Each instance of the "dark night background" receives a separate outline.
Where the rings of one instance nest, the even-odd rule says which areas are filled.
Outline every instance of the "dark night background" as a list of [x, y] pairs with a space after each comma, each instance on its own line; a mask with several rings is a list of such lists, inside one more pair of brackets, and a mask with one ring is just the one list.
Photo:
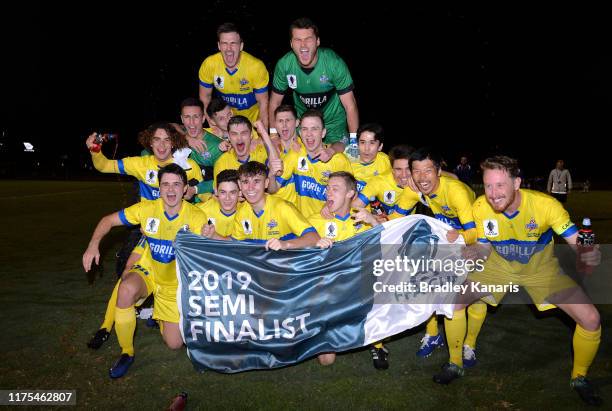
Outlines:
[[[197, 72], [203, 58], [216, 51], [216, 26], [225, 21], [235, 21], [241, 28], [246, 51], [262, 59], [272, 74], [277, 59], [289, 50], [288, 24], [302, 14], [311, 17], [320, 26], [322, 46], [332, 48], [344, 58], [352, 72], [362, 122], [378, 121], [387, 129], [387, 148], [401, 142], [417, 146], [432, 145], [442, 150], [451, 168], [464, 152], [476, 162], [489, 153], [506, 153], [521, 159], [525, 176], [547, 175], [557, 158], [564, 158], [575, 180], [587, 178], [595, 182], [594, 188], [608, 186], [611, 175], [606, 145], [610, 132], [612, 84], [612, 31], [608, 9], [585, 5], [526, 5], [502, 4], [481, 6], [404, 4], [401, 10], [390, 2], [371, 2], [366, 6], [320, 1], [303, 2], [295, 10], [287, 3], [235, 1], [176, 2], [159, 5], [125, 2], [95, 6], [22, 3], [2, 12], [2, 108], [0, 120], [0, 177], [29, 176], [33, 164], [40, 163], [33, 173], [38, 176], [77, 177], [88, 156], [83, 141], [92, 130], [120, 132], [119, 155], [135, 155], [140, 151], [135, 141], [136, 132], [156, 120], [178, 121], [178, 103], [187, 96], [197, 96]], [[37, 153], [23, 153], [22, 140], [34, 143]], [[15, 171], [16, 160], [22, 169]]]

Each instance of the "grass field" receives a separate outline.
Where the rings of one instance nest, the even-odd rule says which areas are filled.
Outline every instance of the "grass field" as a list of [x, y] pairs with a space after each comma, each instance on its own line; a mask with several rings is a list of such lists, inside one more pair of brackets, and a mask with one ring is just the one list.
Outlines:
[[[313, 360], [279, 370], [251, 372], [234, 375], [195, 372], [184, 351], [173, 352], [165, 348], [158, 331], [146, 327], [140, 320], [135, 341], [136, 361], [125, 378], [111, 381], [107, 371], [120, 352], [114, 335], [98, 352], [87, 349], [85, 343], [100, 324], [107, 299], [114, 285], [114, 254], [126, 232], [118, 227], [103, 243], [104, 269], [89, 277], [81, 268], [81, 257], [92, 231], [100, 217], [126, 205], [132, 186], [127, 183], [0, 181], [0, 213], [3, 230], [0, 239], [0, 306], [1, 316], [0, 389], [77, 389], [77, 409], [163, 409], [177, 392], [188, 391], [188, 409], [250, 408], [261, 409], [481, 409], [577, 409], [583, 405], [569, 386], [573, 324], [561, 314], [534, 315], [530, 306], [502, 306], [488, 317], [479, 339], [478, 356], [480, 363], [462, 379], [446, 387], [435, 385], [430, 378], [447, 358], [446, 350], [439, 350], [430, 358], [421, 361], [414, 355], [423, 333], [421, 328], [396, 337], [389, 343], [391, 368], [387, 371], [376, 371], [366, 350], [340, 355], [335, 365], [323, 369]], [[612, 243], [612, 191], [571, 194], [568, 206], [578, 223], [584, 214], [592, 218], [599, 243]], [[612, 306], [599, 306], [604, 326], [600, 350], [589, 377], [599, 386], [608, 409], [612, 406]]]

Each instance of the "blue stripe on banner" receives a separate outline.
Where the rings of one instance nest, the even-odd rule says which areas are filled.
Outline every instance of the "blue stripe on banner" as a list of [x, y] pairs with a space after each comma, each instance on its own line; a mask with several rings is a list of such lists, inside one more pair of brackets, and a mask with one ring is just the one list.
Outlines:
[[119, 173], [125, 175], [126, 173], [124, 166], [123, 160], [121, 159], [117, 161]]
[[323, 201], [327, 200], [325, 195], [327, 186], [319, 184], [314, 178], [307, 176], [296, 174], [292, 174], [295, 181], [295, 190], [298, 195], [307, 197]]
[[228, 94], [220, 92], [219, 93], [222, 99], [229, 105], [234, 108], [238, 110], [246, 110], [258, 103], [253, 93], [245, 94]]
[[445, 223], [449, 225], [455, 229], [459, 230], [463, 228], [458, 217], [448, 217], [442, 214], [434, 214], [434, 215], [436, 219]]
[[173, 241], [157, 239], [147, 236], [147, 240], [150, 249], [151, 255], [155, 261], [162, 263], [169, 263], [175, 260], [175, 251], [173, 245]]
[[516, 261], [522, 264], [527, 264], [532, 256], [544, 250], [551, 243], [553, 235], [553, 230], [549, 228], [546, 232], [542, 233], [539, 239], [535, 241], [519, 240], [505, 240], [499, 241], [489, 240], [499, 254], [507, 261]]
[[150, 186], [146, 184], [139, 180], [139, 184], [140, 196], [148, 200], [154, 200], [159, 198], [159, 189], [155, 187]]
[[131, 224], [127, 219], [125, 215], [125, 210], [123, 209], [118, 212], [119, 218], [123, 225], [130, 226], [134, 226], [134, 224]]
[[206, 88], [211, 88], [214, 86], [210, 83], [207, 83], [200, 80], [199, 83], [202, 86]]
[[571, 236], [577, 232], [578, 232], [578, 227], [575, 225], [573, 225], [567, 229], [562, 233], [561, 234], [562, 237], [567, 237]]
[[476, 228], [476, 225], [474, 221], [471, 221], [467, 223], [462, 225], [463, 230], [468, 230], [474, 228]]
[[244, 241], [248, 243], [263, 244], [264, 244], [269, 240], [259, 239], [246, 239], [242, 241]]

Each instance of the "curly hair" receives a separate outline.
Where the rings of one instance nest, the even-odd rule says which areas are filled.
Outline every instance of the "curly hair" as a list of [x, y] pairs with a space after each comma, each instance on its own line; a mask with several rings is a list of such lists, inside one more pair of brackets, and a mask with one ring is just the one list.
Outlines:
[[156, 131], [159, 129], [166, 131], [171, 141], [173, 154], [178, 149], [188, 147], [187, 141], [184, 135], [180, 134], [172, 125], [166, 122], [159, 122], [151, 125], [146, 129], [142, 131], [138, 134], [138, 142], [147, 150], [152, 153], [153, 153], [151, 145], [152, 139]]

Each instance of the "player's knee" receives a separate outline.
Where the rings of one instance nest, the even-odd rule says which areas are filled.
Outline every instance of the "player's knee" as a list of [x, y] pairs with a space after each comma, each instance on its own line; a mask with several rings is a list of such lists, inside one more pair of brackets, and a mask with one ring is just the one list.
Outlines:
[[121, 306], [128, 305], [132, 305], [138, 300], [139, 288], [140, 288], [138, 284], [132, 281], [122, 281], [119, 286], [117, 297], [117, 304]]
[[335, 362], [336, 354], [334, 353], [326, 353], [318, 355], [318, 359], [320, 365], [327, 366], [331, 365]]
[[587, 329], [585, 330], [593, 331], [597, 330], [600, 326], [600, 315], [597, 309], [592, 305], [587, 309], [583, 312], [578, 319], [578, 321], [582, 328]]

